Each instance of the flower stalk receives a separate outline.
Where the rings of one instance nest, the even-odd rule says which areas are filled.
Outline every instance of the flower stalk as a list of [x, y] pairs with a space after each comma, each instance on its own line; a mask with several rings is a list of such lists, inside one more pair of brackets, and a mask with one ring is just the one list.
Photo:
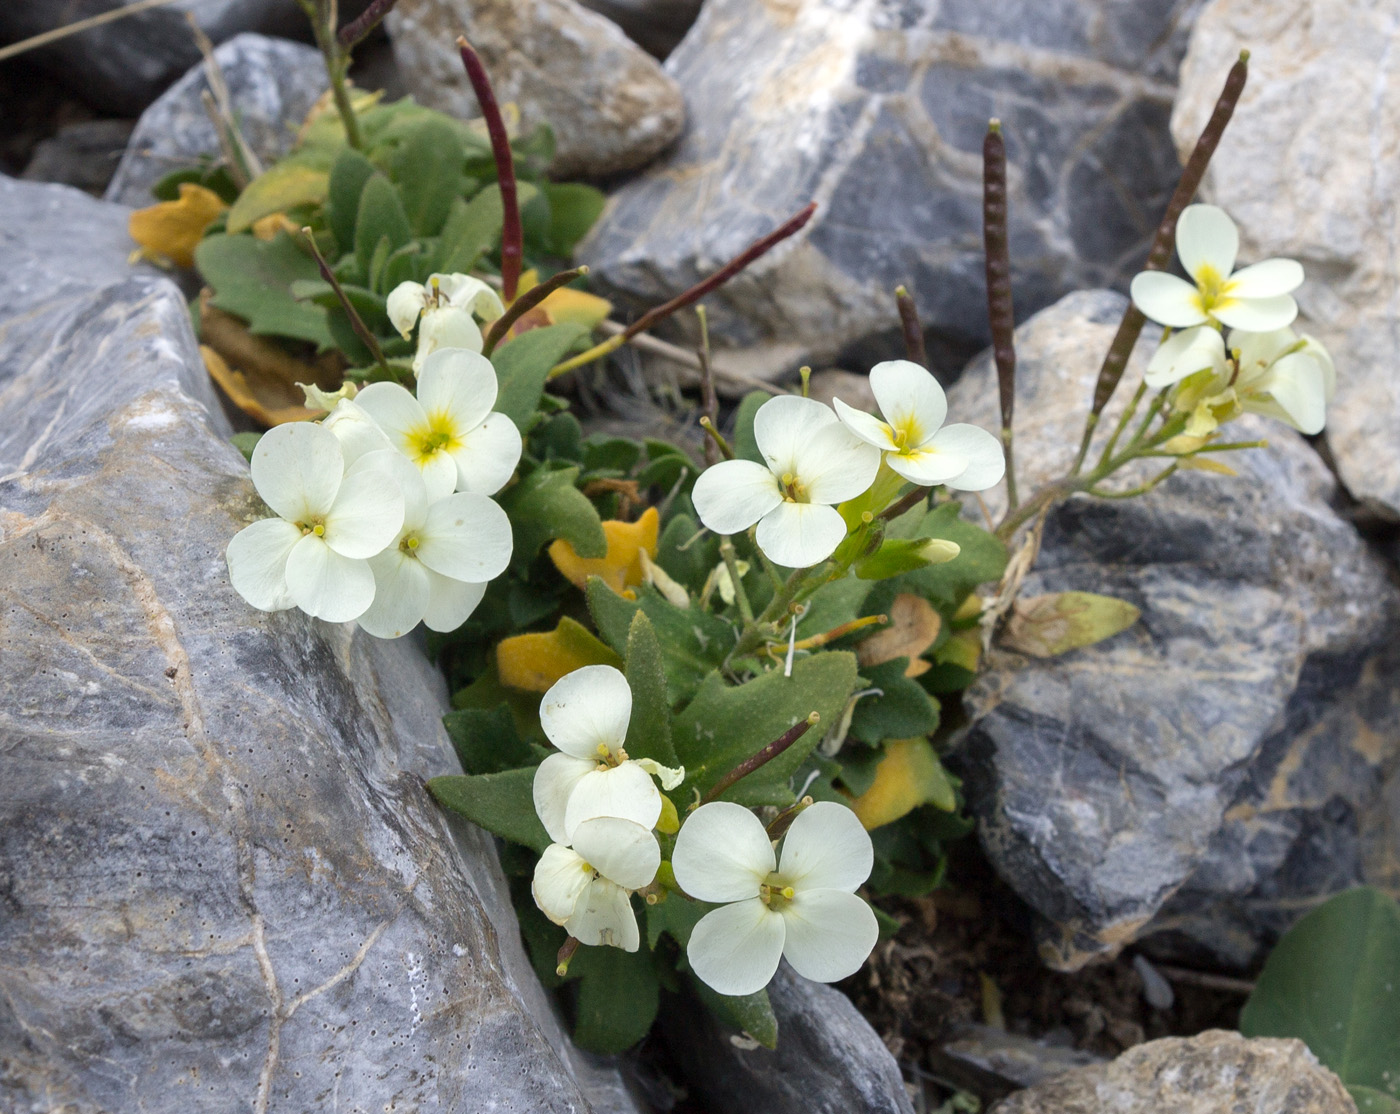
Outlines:
[[517, 185], [509, 138], [489, 76], [478, 54], [462, 35], [456, 41], [464, 67], [485, 120], [495, 162], [503, 209], [501, 260], [502, 294], [506, 302], [512, 302], [516, 297], [523, 261], [523, 233], [519, 208]]
[[377, 340], [357, 312], [343, 288], [333, 273], [317, 245], [311, 227], [303, 227], [301, 231], [322, 276], [335, 293], [356, 335], [366, 346], [386, 378], [398, 382], [400, 378], [389, 365]]
[[506, 338], [515, 323], [546, 300], [551, 294], [578, 278], [586, 276], [590, 271], [586, 265], [560, 272], [522, 294], [508, 305], [504, 314], [493, 322], [483, 338], [482, 354], [489, 357], [500, 342]]
[[700, 801], [699, 806], [715, 800], [736, 783], [782, 754], [821, 720], [819, 714], [813, 710], [806, 719], [799, 722], [752, 756], [736, 766], [719, 780]]

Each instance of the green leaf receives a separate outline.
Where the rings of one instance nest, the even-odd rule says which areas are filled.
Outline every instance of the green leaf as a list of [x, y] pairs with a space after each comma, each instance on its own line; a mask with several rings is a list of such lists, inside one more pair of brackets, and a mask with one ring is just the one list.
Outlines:
[[727, 1027], [745, 1034], [771, 1050], [777, 1048], [778, 1026], [766, 989], [744, 996], [720, 995], [692, 974], [691, 985], [700, 1001]]
[[390, 172], [398, 186], [404, 210], [414, 233], [420, 236], [436, 236], [443, 227], [454, 200], [460, 195], [465, 154], [457, 129], [446, 118], [433, 116], [427, 118], [396, 151], [391, 161]]
[[626, 646], [626, 677], [632, 692], [632, 713], [626, 737], [625, 748], [630, 758], [650, 758], [666, 766], [675, 767], [677, 760], [671, 739], [669, 705], [662, 649], [653, 626], [644, 612], [639, 609], [632, 618]]
[[353, 247], [361, 194], [366, 183], [375, 173], [375, 168], [365, 156], [353, 148], [346, 147], [337, 157], [330, 172], [326, 208], [327, 220], [341, 255], [347, 254]]
[[436, 777], [427, 782], [428, 789], [442, 806], [460, 814], [494, 834], [542, 853], [551, 841], [536, 813], [533, 800], [534, 766], [490, 774]]
[[576, 1002], [574, 1038], [578, 1045], [590, 1051], [603, 1054], [619, 1054], [646, 1036], [655, 1018], [659, 1002], [659, 986], [651, 953], [646, 950], [627, 952], [615, 947], [582, 947], [571, 965], [571, 974], [578, 969], [581, 974]]
[[856, 575], [863, 580], [881, 580], [930, 567], [930, 561], [923, 553], [930, 539], [926, 538], [907, 539], [897, 538], [886, 538], [875, 553], [856, 562], [855, 567]]
[[293, 157], [279, 161], [248, 185], [228, 212], [226, 228], [230, 236], [246, 231], [255, 221], [277, 212], [284, 212], [297, 206], [324, 200], [328, 189], [329, 175], [326, 166], [308, 165], [307, 161]]
[[671, 604], [648, 585], [639, 589], [637, 600], [626, 600], [596, 576], [589, 580], [586, 594], [590, 613], [601, 637], [620, 653], [625, 653], [634, 616], [639, 610], [645, 612], [655, 630], [662, 653], [670, 706], [687, 699], [722, 661], [736, 639], [733, 628], [722, 619], [694, 608], [680, 609]]
[[1129, 602], [1112, 597], [1079, 591], [1068, 591], [1043, 596], [1018, 598], [1000, 640], [1005, 648], [1039, 658], [1052, 657], [1105, 640], [1131, 627], [1140, 617], [1140, 610]]
[[799, 637], [808, 637], [823, 633], [860, 617], [863, 613], [863, 605], [871, 590], [871, 583], [851, 577], [845, 577], [822, 586], [807, 601], [807, 610], [798, 624]]
[[757, 446], [753, 431], [754, 421], [757, 410], [773, 396], [765, 392], [757, 391], [745, 395], [735, 413], [732, 446], [737, 458], [763, 463], [763, 457]]
[[529, 746], [520, 737], [516, 729], [514, 716], [509, 705], [503, 702], [488, 710], [473, 708], [454, 711], [444, 715], [443, 722], [464, 769], [470, 775], [497, 773], [513, 768], [535, 764], [535, 757]]
[[[412, 230], [396, 189], [386, 176], [377, 172], [365, 184], [361, 193], [355, 228], [354, 247], [357, 260], [370, 279], [368, 285], [374, 288], [378, 285], [374, 280], [378, 269], [374, 265], [375, 256], [382, 252], [385, 259], [394, 251], [408, 243], [412, 236]], [[387, 251], [381, 245], [387, 241]]]
[[656, 561], [670, 575], [696, 593], [701, 590], [710, 571], [719, 562], [718, 539], [708, 532], [703, 538], [695, 538], [701, 528], [691, 517], [678, 513], [666, 525], [659, 538]]
[[378, 286], [386, 295], [402, 283], [408, 281], [415, 281], [418, 270], [417, 265], [424, 249], [419, 242], [410, 242], [390, 254], [385, 262]]
[[601, 213], [607, 197], [594, 187], [580, 183], [548, 183], [543, 184], [543, 191], [549, 203], [551, 220], [546, 247], [548, 251], [565, 259], [570, 258], [576, 244], [590, 229]]
[[320, 278], [316, 262], [289, 236], [283, 232], [268, 242], [249, 236], [211, 235], [200, 242], [195, 251], [196, 266], [213, 291], [212, 305], [246, 320], [252, 333], [305, 340], [326, 348], [332, 344], [326, 309], [313, 303], [296, 301], [290, 290], [294, 282]]
[[999, 579], [1005, 570], [1007, 555], [1005, 545], [985, 530], [960, 518], [960, 504], [949, 501], [926, 513], [916, 535], [922, 538], [941, 538], [955, 542], [962, 548], [959, 556], [952, 561], [906, 574], [905, 582], [911, 590], [921, 594], [941, 610], [954, 609], [979, 585]]
[[[452, 206], [440, 236], [438, 271], [445, 273], [466, 273], [475, 268], [482, 255], [499, 246], [503, 224], [503, 208], [498, 185], [493, 183], [480, 191], [468, 202]], [[528, 197], [534, 197], [534, 187], [522, 182], [518, 187], [521, 203]]]
[[1376, 1089], [1358, 1085], [1351, 1085], [1347, 1088], [1357, 1106], [1358, 1114], [1400, 1114], [1400, 1100]]
[[824, 652], [796, 662], [790, 678], [777, 669], [739, 686], [729, 685], [718, 672], [709, 674], [688, 706], [673, 721], [672, 736], [677, 755], [688, 771], [684, 787], [698, 789], [703, 796], [722, 776], [816, 710], [822, 721], [776, 758], [726, 791], [722, 798], [747, 805], [792, 803], [793, 795], [787, 783], [792, 774], [813, 749], [828, 726], [836, 723], [857, 680], [855, 656], [845, 652]]
[[647, 941], [650, 949], [655, 950], [663, 933], [669, 934], [681, 948], [684, 963], [684, 952], [696, 923], [709, 911], [709, 906], [671, 893], [656, 905], [647, 906], [645, 912]]
[[1282, 938], [1269, 957], [1241, 1014], [1240, 1031], [1247, 1036], [1294, 1037], [1303, 1040], [1317, 1057], [1350, 1087], [1370, 1088], [1392, 1099], [1400, 1098], [1400, 905], [1377, 889], [1364, 887], [1338, 894], [1299, 920]]
[[229, 440], [250, 463], [251, 456], [262, 434], [258, 432], [240, 432], [232, 435]]
[[940, 717], [939, 705], [918, 682], [903, 675], [909, 659], [901, 657], [875, 666], [863, 666], [861, 670], [870, 687], [880, 689], [883, 694], [867, 696], [857, 702], [848, 736], [875, 745], [884, 740], [928, 735], [937, 729]]
[[530, 330], [516, 337], [493, 352], [491, 361], [496, 371], [500, 386], [494, 409], [506, 415], [520, 428], [527, 428], [537, 409], [550, 370], [588, 329], [579, 323], [562, 323]]
[[606, 555], [607, 543], [599, 515], [591, 502], [574, 486], [580, 470], [576, 467], [553, 469], [541, 467], [500, 495], [497, 500], [510, 517], [514, 532], [513, 568], [524, 569], [546, 543], [556, 538], [565, 538], [581, 558], [600, 558]]

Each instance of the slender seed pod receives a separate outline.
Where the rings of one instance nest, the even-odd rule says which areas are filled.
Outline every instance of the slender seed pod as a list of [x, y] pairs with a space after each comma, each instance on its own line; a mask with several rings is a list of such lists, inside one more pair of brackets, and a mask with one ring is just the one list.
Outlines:
[[901, 322], [902, 333], [908, 359], [926, 369], [930, 370], [924, 339], [923, 331], [914, 300], [905, 287], [901, 285], [895, 289], [896, 302]]
[[464, 37], [458, 37], [456, 44], [486, 124], [496, 167], [503, 208], [503, 220], [501, 254], [501, 269], [504, 299], [508, 302], [515, 300], [523, 259], [523, 238], [513, 157], [507, 132], [489, 77], [479, 56]]
[[1005, 452], [1009, 508], [1015, 508], [1017, 501], [1012, 445], [1012, 429], [1015, 395], [1015, 377], [1014, 318], [1009, 249], [1006, 151], [999, 119], [991, 119], [983, 146], [983, 200], [985, 267], [989, 321], [998, 380], [1003, 447]]

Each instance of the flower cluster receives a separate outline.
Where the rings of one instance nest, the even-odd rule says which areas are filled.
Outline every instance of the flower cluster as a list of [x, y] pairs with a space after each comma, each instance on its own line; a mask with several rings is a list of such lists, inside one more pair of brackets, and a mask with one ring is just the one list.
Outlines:
[[902, 480], [924, 487], [939, 485], [966, 491], [984, 491], [1000, 481], [1005, 469], [1003, 450], [993, 434], [967, 424], [943, 425], [948, 406], [942, 388], [927, 370], [907, 360], [877, 364], [869, 378], [883, 421], [836, 399], [834, 409], [808, 397], [777, 396], [762, 405], [754, 417], [754, 439], [764, 463], [740, 459], [725, 460], [707, 469], [696, 481], [692, 498], [703, 525], [720, 534], [734, 534], [755, 527], [755, 544], [775, 563], [792, 568], [810, 567], [830, 557], [848, 534], [848, 524], [836, 506], [868, 493], [885, 467]]
[[1220, 426], [1246, 410], [1274, 417], [1309, 435], [1321, 432], [1335, 387], [1335, 369], [1327, 350], [1315, 339], [1291, 331], [1299, 309], [1291, 293], [1304, 281], [1303, 267], [1291, 259], [1270, 259], [1234, 271], [1239, 241], [1235, 223], [1218, 207], [1199, 204], [1186, 207], [1176, 225], [1176, 249], [1190, 282], [1162, 272], [1144, 272], [1135, 277], [1130, 288], [1134, 302], [1147, 318], [1179, 331], [1167, 337], [1150, 362], [1145, 377], [1148, 388], [1172, 390], [1172, 407], [1186, 417], [1184, 448], [1199, 447]]
[[458, 628], [480, 602], [487, 582], [505, 570], [512, 552], [512, 529], [505, 513], [491, 498], [512, 475], [521, 454], [520, 434], [508, 417], [492, 411], [498, 389], [490, 361], [466, 348], [437, 348], [421, 362], [416, 395], [396, 384], [375, 383], [351, 398], [341, 397], [323, 423], [297, 422], [276, 426], [260, 439], [250, 461], [256, 491], [278, 516], [250, 524], [231, 541], [226, 555], [233, 587], [253, 606], [267, 612], [296, 607], [330, 622], [357, 621], [370, 634], [387, 638], [401, 637], [422, 621], [435, 631]]
[[418, 324], [418, 339], [413, 367], [416, 376], [427, 358], [442, 348], [458, 348], [481, 352], [484, 341], [476, 319], [491, 322], [504, 313], [504, 305], [494, 290], [480, 280], [464, 274], [432, 274], [426, 285], [410, 281], [399, 284], [387, 297], [386, 308], [391, 323], [406, 340]]

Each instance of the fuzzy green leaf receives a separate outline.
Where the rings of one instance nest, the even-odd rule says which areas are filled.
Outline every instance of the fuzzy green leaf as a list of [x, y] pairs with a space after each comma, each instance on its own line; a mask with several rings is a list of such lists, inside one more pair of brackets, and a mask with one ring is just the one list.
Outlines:
[[906, 574], [904, 582], [912, 590], [922, 595], [941, 610], [954, 609], [979, 585], [999, 579], [1006, 568], [1007, 554], [1004, 544], [985, 530], [960, 518], [960, 503], [950, 502], [940, 505], [926, 514], [915, 535], [921, 538], [942, 538], [957, 543], [961, 548], [959, 556], [951, 561]]
[[1359, 1085], [1349, 1085], [1347, 1089], [1356, 1103], [1358, 1114], [1400, 1114], [1400, 1100], [1379, 1090]]
[[326, 309], [313, 303], [296, 301], [291, 292], [293, 282], [320, 278], [316, 262], [289, 236], [283, 232], [268, 242], [249, 236], [212, 235], [202, 240], [195, 250], [195, 261], [201, 275], [214, 291], [213, 306], [244, 319], [253, 333], [310, 341], [324, 348], [332, 345]]
[[494, 409], [508, 416], [521, 429], [527, 428], [536, 411], [551, 369], [587, 329], [579, 323], [562, 323], [530, 330], [516, 337], [494, 351], [491, 358], [500, 386]]
[[301, 205], [320, 202], [326, 197], [329, 179], [328, 168], [323, 165], [311, 165], [308, 160], [293, 156], [276, 163], [251, 183], [240, 195], [227, 214], [226, 229], [230, 235], [246, 231], [255, 221], [274, 213], [287, 211]]
[[628, 755], [633, 758], [650, 758], [666, 766], [675, 767], [677, 760], [671, 739], [669, 705], [662, 649], [655, 630], [644, 611], [638, 610], [632, 618], [626, 646], [626, 675], [632, 694], [632, 713], [625, 744]]
[[445, 118], [434, 116], [426, 119], [396, 151], [391, 162], [391, 174], [398, 187], [404, 210], [414, 233], [419, 236], [435, 236], [442, 230], [454, 200], [460, 195], [465, 152], [456, 127]]
[[437, 801], [444, 807], [458, 813], [492, 833], [542, 853], [551, 841], [536, 813], [533, 801], [533, 782], [536, 768], [528, 767], [481, 775], [441, 776], [428, 780], [427, 787]]
[[773, 396], [765, 392], [757, 391], [745, 395], [735, 413], [732, 446], [737, 458], [763, 463], [763, 457], [757, 446], [754, 434], [754, 421], [757, 410]]
[[[397, 190], [384, 174], [376, 173], [365, 184], [361, 193], [355, 228], [354, 251], [359, 264], [370, 278], [368, 285], [378, 289], [377, 273], [382, 267], [382, 262], [376, 267], [376, 256], [382, 254], [386, 261], [389, 254], [408, 243], [412, 236], [412, 231]], [[382, 246], [387, 242], [387, 250]]]
[[882, 694], [866, 696], [857, 702], [848, 736], [872, 744], [877, 744], [886, 739], [905, 738], [928, 735], [937, 729], [940, 718], [940, 707], [921, 685], [904, 675], [909, 659], [902, 657], [874, 666], [864, 666], [861, 671], [870, 687], [880, 689]]
[[547, 183], [542, 187], [549, 204], [550, 224], [546, 246], [548, 251], [565, 259], [571, 258], [575, 246], [590, 229], [601, 213], [607, 197], [594, 187], [581, 183]]
[[747, 1035], [769, 1050], [777, 1048], [778, 1024], [766, 989], [744, 996], [720, 995], [692, 974], [690, 983], [700, 1001], [727, 1027]]
[[607, 543], [599, 515], [591, 502], [574, 486], [580, 470], [576, 467], [554, 469], [541, 467], [500, 495], [497, 500], [510, 517], [514, 532], [513, 566], [520, 570], [527, 567], [543, 545], [556, 538], [564, 538], [581, 558], [600, 558], [606, 555]]
[[694, 608], [680, 609], [669, 603], [649, 586], [642, 586], [636, 600], [626, 600], [596, 576], [589, 580], [586, 592], [590, 613], [601, 637], [621, 653], [625, 653], [634, 615], [640, 610], [645, 612], [655, 630], [661, 648], [670, 704], [674, 705], [688, 698], [708, 675], [722, 662], [735, 640], [733, 628], [722, 619]]
[[536, 763], [533, 753], [516, 731], [514, 716], [509, 705], [503, 702], [490, 709], [469, 708], [446, 713], [442, 720], [466, 773], [470, 775], [495, 773]]
[[233, 434], [230, 438], [231, 443], [237, 448], [247, 461], [251, 462], [251, 456], [262, 434], [258, 432], [247, 431]]
[[348, 254], [353, 247], [361, 194], [366, 183], [375, 173], [375, 168], [365, 156], [353, 148], [346, 147], [337, 157], [330, 172], [326, 209], [327, 220], [341, 255]]
[[651, 953], [644, 949], [629, 953], [614, 947], [582, 947], [571, 965], [571, 975], [577, 969], [581, 974], [576, 1002], [574, 1038], [578, 1046], [603, 1055], [621, 1053], [645, 1037], [655, 1018], [659, 1002], [659, 986]]
[[719, 563], [718, 539], [710, 532], [701, 538], [695, 538], [702, 528], [688, 515], [676, 514], [666, 525], [659, 538], [656, 561], [665, 571], [696, 594], [700, 592], [710, 571]]

